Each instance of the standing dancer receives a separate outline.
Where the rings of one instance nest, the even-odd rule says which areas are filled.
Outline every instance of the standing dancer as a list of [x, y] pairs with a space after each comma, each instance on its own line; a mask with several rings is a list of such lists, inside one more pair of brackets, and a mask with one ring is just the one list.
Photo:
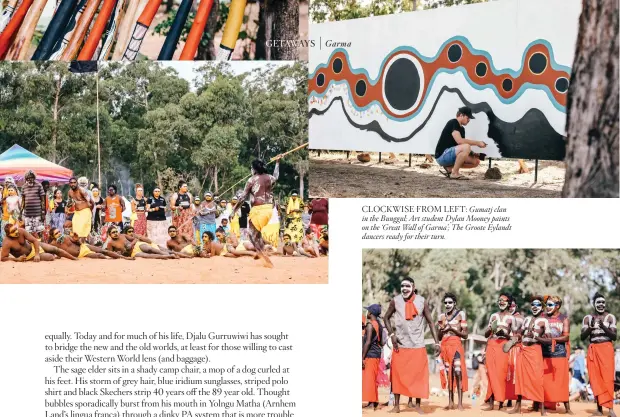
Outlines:
[[[515, 389], [516, 367], [519, 359], [521, 348], [521, 343], [519, 339], [514, 339], [504, 346], [504, 348], [509, 354], [509, 361], [507, 378], [506, 383], [506, 391], [507, 407], [512, 407], [512, 400], [517, 400], [517, 395]], [[524, 319], [522, 314], [517, 309], [516, 303], [513, 298], [509, 311], [515, 319], [515, 329], [521, 328]]]
[[569, 388], [570, 380], [568, 359], [569, 361], [570, 347], [569, 337], [570, 331], [568, 316], [559, 312], [562, 304], [561, 298], [557, 296], [546, 296], [546, 303], [547, 319], [549, 323], [549, 331], [545, 338], [541, 339], [544, 365], [544, 373], [543, 377], [544, 389], [545, 408], [555, 410], [558, 402], [564, 403], [567, 414], [575, 414], [570, 410], [569, 397]]
[[79, 16], [79, 20], [76, 20], [76, 25], [67, 44], [59, 58], [62, 61], [73, 61], [78, 54], [79, 49], [90, 27], [92, 21], [97, 11], [102, 0], [89, 0]]
[[191, 204], [192, 198], [191, 194], [188, 191], [188, 187], [187, 183], [183, 181], [178, 182], [179, 191], [173, 195], [170, 202], [170, 206], [173, 211], [172, 224], [177, 228], [179, 233], [185, 235], [192, 235], [193, 231], [192, 223], [193, 215], [193, 209]]
[[78, 4], [78, 0], [62, 0], [52, 18], [44, 34], [32, 57], [32, 60], [47, 60], [51, 56], [54, 47], [62, 37], [65, 29], [69, 23]]
[[605, 297], [597, 292], [593, 298], [594, 314], [586, 315], [583, 320], [581, 334], [581, 341], [589, 338], [590, 344], [588, 348], [587, 367], [592, 391], [597, 403], [597, 412], [593, 415], [602, 416], [603, 407], [609, 409], [609, 415], [615, 417], [613, 406], [614, 399], [615, 359], [613, 343], [617, 338], [616, 317], [607, 311]]
[[86, 39], [77, 59], [79, 61], [87, 61], [92, 60], [94, 54], [100, 41], [107, 24], [118, 0], [103, 0], [103, 4], [92, 27], [89, 32], [87, 39]]
[[512, 414], [521, 413], [521, 404], [523, 397], [533, 401], [535, 409], [541, 406], [541, 415], [546, 415], [544, 405], [544, 397], [543, 374], [544, 367], [540, 339], [549, 328], [548, 322], [543, 314], [543, 298], [540, 296], [534, 296], [531, 301], [530, 310], [532, 315], [525, 318], [514, 340], [520, 340], [522, 345], [518, 362], [516, 368], [516, 384], [515, 389], [517, 396], [515, 407], [508, 412]]
[[468, 390], [468, 381], [465, 357], [462, 341], [468, 339], [468, 331], [465, 311], [456, 308], [457, 299], [455, 295], [451, 293], [445, 293], [443, 300], [445, 308], [445, 313], [441, 313], [438, 320], [437, 327], [438, 337], [441, 342], [441, 352], [440, 357], [447, 372], [447, 379], [445, 385], [442, 382], [442, 389], [448, 389], [449, 403], [445, 410], [455, 409], [454, 398], [454, 388], [457, 387], [458, 397], [458, 410], [464, 410], [462, 401], [463, 397], [463, 392]]
[[377, 303], [364, 308], [368, 311], [367, 322], [365, 326], [364, 341], [362, 355], [362, 402], [368, 402], [368, 407], [372, 407], [376, 410], [379, 404], [377, 376], [378, 378], [383, 343], [382, 336], [383, 330], [381, 325], [378, 320], [381, 314], [381, 306]]
[[[439, 343], [428, 305], [423, 296], [418, 295], [412, 278], [406, 277], [401, 280], [401, 294], [392, 299], [385, 316], [384, 321], [390, 335], [393, 347], [391, 366], [391, 377], [392, 389], [395, 399], [394, 408], [389, 412], [394, 413], [400, 413], [400, 396], [404, 395], [409, 397], [408, 407], [415, 409], [418, 413], [422, 414], [421, 399], [429, 397], [429, 378], [428, 359], [424, 339], [424, 324], [427, 322], [435, 343], [435, 354], [439, 354]], [[395, 328], [391, 325], [390, 318], [395, 314]], [[414, 407], [413, 398], [417, 399]]]
[[148, 4], [145, 6], [143, 11], [134, 26], [131, 38], [124, 52], [122, 59], [124, 61], [134, 61], [140, 49], [141, 45], [148, 30], [163, 0], [150, 0]]
[[94, 208], [94, 200], [92, 199], [84, 188], [78, 186], [77, 180], [75, 178], [71, 178], [69, 184], [70, 188], [68, 197], [74, 201], [75, 211], [72, 220], [72, 232], [77, 234], [81, 243], [85, 243], [86, 239], [90, 233], [92, 225], [92, 211]]
[[233, 214], [238, 209], [248, 196], [250, 196], [252, 207], [249, 214], [249, 238], [255, 249], [266, 267], [272, 268], [273, 264], [265, 252], [265, 244], [261, 232], [269, 223], [273, 215], [274, 202], [273, 191], [273, 187], [279, 176], [279, 161], [281, 154], [272, 159], [276, 161], [273, 176], [267, 173], [265, 163], [261, 160], [254, 160], [251, 167], [252, 173], [252, 177], [248, 180], [245, 188], [237, 203], [233, 208]]
[[219, 49], [216, 56], [216, 60], [230, 60], [232, 54], [234, 50], [241, 26], [243, 21], [247, 0], [232, 0], [229, 7], [229, 14], [225, 26]]
[[146, 212], [147, 201], [144, 195], [144, 190], [142, 184], [135, 184], [136, 196], [132, 201], [132, 209], [136, 214], [137, 217], [134, 225], [135, 233], [141, 235], [147, 235]]
[[490, 407], [484, 410], [489, 411], [493, 410], [495, 401], [499, 402], [499, 409], [502, 409], [506, 396], [506, 383], [508, 371], [508, 365], [509, 355], [503, 349], [504, 344], [508, 342], [512, 331], [516, 328], [516, 320], [508, 310], [513, 300], [511, 295], [503, 292], [499, 297], [498, 302], [499, 312], [493, 313], [489, 320], [489, 325], [484, 333], [487, 338], [486, 357], [486, 363], [488, 379], [488, 386], [485, 401], [489, 401]]
[[180, 38], [181, 34], [186, 22], [194, 0], [182, 0], [164, 43], [158, 57], [158, 61], [167, 60], [172, 60], [175, 51]]
[[153, 196], [148, 198], [146, 209], [148, 213], [147, 216], [147, 237], [160, 246], [165, 246], [168, 239], [168, 223], [165, 211], [167, 205], [166, 201], [161, 195], [161, 189], [157, 186], [153, 191]]

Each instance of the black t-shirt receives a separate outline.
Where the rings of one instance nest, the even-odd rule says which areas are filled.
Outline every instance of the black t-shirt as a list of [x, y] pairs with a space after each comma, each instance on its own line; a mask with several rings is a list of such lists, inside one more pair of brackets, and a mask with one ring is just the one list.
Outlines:
[[435, 157], [438, 158], [443, 154], [446, 149], [453, 147], [458, 145], [451, 134], [455, 131], [460, 132], [462, 138], [465, 138], [465, 131], [464, 127], [460, 125], [457, 119], [453, 119], [448, 121], [446, 125], [442, 130], [441, 135], [437, 144], [435, 153]]
[[63, 200], [60, 202], [56, 202], [58, 201], [54, 200], [55, 207], [55, 211], [53, 211], [57, 214], [65, 213], [66, 203], [67, 202]]
[[144, 198], [140, 199], [136, 199], [136, 211], [139, 212], [144, 212], [146, 209], [146, 199]]
[[248, 226], [248, 216], [251, 209], [250, 205], [246, 202], [245, 202], [241, 205], [240, 209], [239, 226], [241, 228], [247, 228]]
[[147, 220], [152, 221], [161, 221], [166, 220], [165, 210], [166, 202], [164, 198], [160, 196], [159, 198], [149, 197], [146, 203], [150, 206], [151, 210], [157, 207], [161, 208], [159, 210], [147, 213]]

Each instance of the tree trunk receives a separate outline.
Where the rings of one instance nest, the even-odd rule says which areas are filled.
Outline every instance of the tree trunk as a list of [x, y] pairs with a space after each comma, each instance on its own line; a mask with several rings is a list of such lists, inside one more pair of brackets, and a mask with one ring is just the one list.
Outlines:
[[255, 60], [268, 60], [268, 52], [269, 48], [266, 46], [267, 34], [267, 28], [269, 25], [269, 38], [271, 38], [271, 27], [268, 23], [265, 18], [265, 2], [260, 2], [259, 5], [259, 18], [258, 16], [259, 25], [256, 37]]
[[304, 182], [305, 170], [304, 168], [300, 168], [299, 171], [300, 178], [299, 179], [299, 196], [303, 201], [304, 195]]
[[59, 76], [56, 84], [56, 88], [54, 101], [53, 114], [52, 141], [52, 150], [51, 159], [53, 163], [56, 163], [57, 153], [57, 148], [56, 150], [57, 142], [58, 123], [59, 103], [60, 93], [62, 82], [62, 76]]
[[269, 0], [266, 6], [266, 17], [273, 16], [273, 37], [266, 39], [281, 42], [276, 48], [272, 48], [270, 60], [297, 60], [299, 55], [297, 42], [299, 39], [299, 0]]
[[619, 197], [619, 148], [618, 115], [619, 111], [618, 94], [618, 62], [619, 58], [618, 29], [618, 2], [611, 0], [584, 0], [568, 96], [567, 111], [567, 130], [566, 177], [562, 197]]
[[216, 167], [214, 167], [214, 175], [213, 175], [215, 190], [215, 194], [218, 194], [219, 192], [218, 175], [218, 168]]
[[219, 1], [214, 1], [201, 41], [198, 48], [196, 60], [214, 60], [216, 56], [216, 51], [214, 42], [214, 38], [216, 30], [220, 6]]
[[[369, 300], [374, 300], [375, 298], [372, 285], [372, 280], [370, 274], [367, 273], [366, 276]], [[301, 192], [300, 195], [301, 197]]]

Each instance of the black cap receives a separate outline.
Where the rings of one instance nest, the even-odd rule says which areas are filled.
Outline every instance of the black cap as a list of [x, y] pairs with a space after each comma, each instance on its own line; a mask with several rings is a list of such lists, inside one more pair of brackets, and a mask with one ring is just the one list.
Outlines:
[[475, 119], [475, 118], [472, 113], [472, 111], [469, 107], [465, 106], [458, 109], [458, 111], [459, 113], [467, 116], [471, 119]]
[[373, 304], [371, 305], [363, 308], [365, 309], [370, 312], [370, 313], [376, 317], [380, 317], [381, 313], [381, 306], [378, 304]]

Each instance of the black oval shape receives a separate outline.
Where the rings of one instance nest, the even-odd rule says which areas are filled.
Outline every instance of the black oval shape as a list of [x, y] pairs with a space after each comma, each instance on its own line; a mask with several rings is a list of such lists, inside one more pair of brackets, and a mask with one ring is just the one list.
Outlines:
[[547, 66], [547, 58], [544, 54], [540, 53], [534, 53], [530, 58], [528, 65], [531, 72], [537, 75], [542, 74], [545, 70]]
[[355, 86], [355, 91], [358, 96], [362, 97], [365, 95], [366, 91], [366, 82], [363, 80], [358, 80]]
[[410, 109], [415, 103], [420, 93], [420, 77], [417, 67], [411, 60], [404, 58], [395, 60], [389, 68], [386, 75], [383, 87], [385, 97], [389, 104], [396, 110], [403, 111]]
[[556, 90], [561, 93], [566, 93], [569, 87], [569, 83], [568, 79], [564, 77], [561, 77], [556, 80], [555, 85]]
[[341, 59], [339, 58], [337, 58], [333, 61], [332, 68], [335, 73], [339, 73], [341, 72], [343, 67], [343, 63]]
[[504, 79], [502, 83], [502, 88], [505, 90], [503, 91], [509, 92], [511, 91], [513, 87], [513, 83], [512, 80], [507, 78], [508, 79]]
[[476, 65], [475, 72], [477, 76], [482, 77], [486, 76], [487, 72], [487, 65], [483, 62], [481, 62]]
[[317, 77], [317, 82], [316, 80], [317, 86], [322, 87], [324, 85], [325, 81], [325, 77], [323, 73], [319, 73]]
[[459, 61], [461, 59], [462, 55], [462, 50], [459, 44], [454, 44], [449, 47], [448, 52], [448, 57], [450, 61], [450, 62], [455, 63]]

